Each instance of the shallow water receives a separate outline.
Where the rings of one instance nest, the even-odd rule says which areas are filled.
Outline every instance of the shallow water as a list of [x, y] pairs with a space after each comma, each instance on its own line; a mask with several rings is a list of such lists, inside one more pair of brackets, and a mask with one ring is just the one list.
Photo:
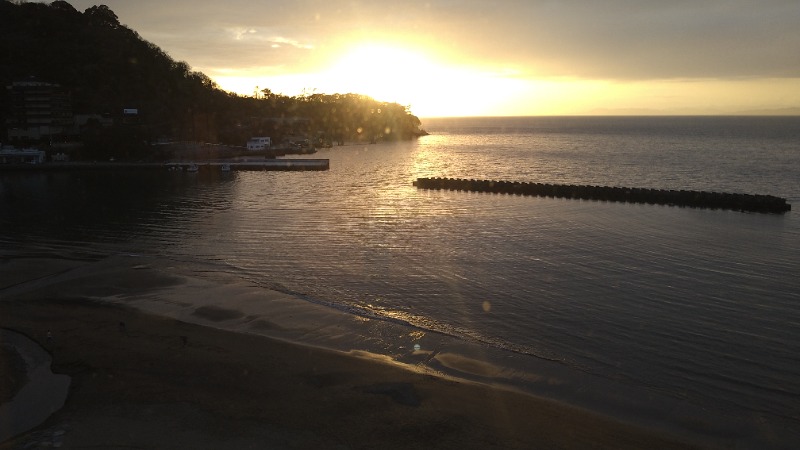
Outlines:
[[[331, 159], [329, 172], [161, 173], [0, 173], [0, 253], [4, 258], [30, 256], [96, 259], [123, 252], [202, 262], [256, 284], [297, 294], [309, 301], [368, 318], [384, 318], [430, 336], [452, 336], [446, 354], [463, 342], [473, 344], [471, 356], [514, 367], [514, 379], [524, 388], [526, 367], [553, 360], [555, 374], [621, 394], [652, 395], [653, 408], [685, 408], [750, 424], [754, 434], [784, 433], [786, 443], [798, 436], [800, 383], [800, 228], [796, 212], [780, 215], [485, 194], [418, 190], [410, 183], [419, 176], [435, 176], [753, 193], [786, 197], [796, 209], [800, 203], [800, 118], [510, 118], [425, 121], [431, 135], [410, 143], [335, 147], [312, 156]], [[391, 341], [409, 338], [378, 329], [362, 343], [366, 350], [391, 352], [414, 343]], [[553, 394], [595, 407], [609, 399], [553, 388]], [[443, 371], [446, 357], [430, 364]], [[619, 399], [607, 409], [624, 408], [625, 401]]]

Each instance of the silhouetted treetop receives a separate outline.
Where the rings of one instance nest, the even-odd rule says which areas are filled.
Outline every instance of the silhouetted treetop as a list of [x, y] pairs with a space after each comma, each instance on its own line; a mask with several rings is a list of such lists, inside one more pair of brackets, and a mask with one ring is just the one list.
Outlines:
[[92, 21], [98, 24], [114, 27], [118, 27], [120, 24], [117, 16], [107, 5], [100, 5], [98, 6], [94, 6], [87, 8], [84, 14]]
[[71, 14], [80, 14], [71, 4], [65, 1], [60, 0], [56, 0], [50, 4], [50, 7], [56, 10], [60, 10], [66, 13]]

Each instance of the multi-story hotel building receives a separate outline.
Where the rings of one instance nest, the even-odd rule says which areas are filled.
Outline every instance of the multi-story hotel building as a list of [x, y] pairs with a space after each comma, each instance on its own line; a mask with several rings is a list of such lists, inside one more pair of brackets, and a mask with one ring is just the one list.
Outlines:
[[6, 123], [9, 142], [38, 142], [46, 140], [52, 140], [71, 132], [73, 125], [73, 119], [70, 94], [57, 84], [35, 81], [18, 81], [8, 86], [10, 103]]

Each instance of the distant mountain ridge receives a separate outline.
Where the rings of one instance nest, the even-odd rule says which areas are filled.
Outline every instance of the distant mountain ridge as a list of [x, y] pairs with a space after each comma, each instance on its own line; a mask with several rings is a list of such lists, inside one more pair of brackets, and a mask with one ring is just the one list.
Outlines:
[[787, 116], [793, 116], [800, 115], [800, 107], [789, 107], [785, 108], [758, 109], [739, 111], [733, 114], [736, 115], [764, 115]]
[[721, 110], [695, 109], [689, 110], [683, 109], [677, 112], [673, 110], [638, 108], [597, 108], [590, 111], [589, 115], [647, 116], [693, 115], [702, 116], [700, 115], [723, 116], [731, 115], [738, 116], [760, 116], [764, 115], [773, 116], [791, 116], [800, 115], [800, 107], [791, 107], [787, 108], [762, 109], [742, 110], [735, 110], [725, 111]]

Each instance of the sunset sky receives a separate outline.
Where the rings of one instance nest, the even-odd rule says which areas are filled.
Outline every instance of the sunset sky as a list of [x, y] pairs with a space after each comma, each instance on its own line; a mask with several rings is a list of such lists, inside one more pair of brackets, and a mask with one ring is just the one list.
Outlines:
[[251, 96], [257, 87], [292, 96], [305, 92], [332, 93], [359, 93], [409, 106], [417, 116], [609, 114], [714, 114], [800, 111], [800, 3], [796, 0], [606, 0], [602, 1], [472, 0], [302, 0], [284, 1], [136, 0], [68, 0], [79, 11], [99, 3], [108, 5], [123, 23], [173, 56], [211, 77], [224, 89]]

